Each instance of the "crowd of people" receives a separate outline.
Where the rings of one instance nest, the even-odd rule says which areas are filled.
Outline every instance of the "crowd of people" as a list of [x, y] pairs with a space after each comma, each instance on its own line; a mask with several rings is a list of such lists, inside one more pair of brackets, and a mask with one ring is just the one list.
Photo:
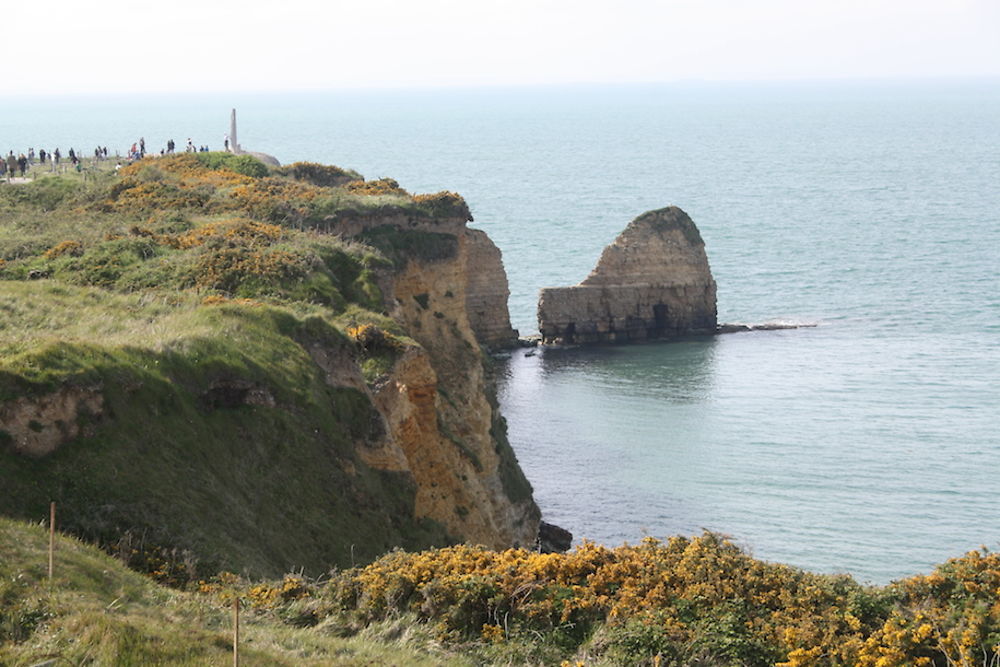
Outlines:
[[[25, 178], [33, 168], [47, 169], [52, 172], [64, 171], [69, 168], [82, 171], [84, 158], [82, 153], [71, 147], [66, 154], [65, 159], [59, 148], [49, 151], [41, 148], [37, 153], [33, 147], [16, 155], [12, 149], [0, 162], [0, 179], [10, 181], [14, 178]], [[94, 162], [109, 159], [108, 147], [104, 146], [97, 146], [92, 153]]]
[[[36, 167], [54, 172], [65, 171], [72, 168], [79, 172], [84, 168], [82, 153], [71, 147], [67, 152], [65, 162], [59, 148], [49, 151], [41, 148], [37, 153], [32, 146], [25, 152], [16, 153], [11, 149], [6, 156], [0, 155], [0, 181], [10, 182], [15, 178], [24, 178]], [[145, 158], [147, 154], [145, 138], [141, 137], [131, 145], [123, 161], [129, 163]], [[92, 165], [96, 166], [98, 162], [110, 159], [107, 146], [98, 146], [94, 148]], [[207, 152], [211, 149], [206, 145], [196, 145], [188, 137], [184, 152]], [[171, 138], [159, 152], [159, 156], [175, 153], [176, 142]], [[117, 150], [112, 157], [117, 160], [116, 168], [122, 165], [123, 158]], [[229, 139], [227, 134], [224, 139], [224, 150], [229, 151]]]

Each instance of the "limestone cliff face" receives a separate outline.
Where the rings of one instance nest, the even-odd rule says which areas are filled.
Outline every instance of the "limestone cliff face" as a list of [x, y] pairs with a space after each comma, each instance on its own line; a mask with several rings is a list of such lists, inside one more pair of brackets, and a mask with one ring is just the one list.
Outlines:
[[[495, 402], [495, 390], [481, 345], [507, 345], [517, 336], [511, 329], [506, 305], [507, 283], [498, 250], [483, 232], [466, 228], [466, 215], [440, 219], [392, 218], [387, 232], [402, 235], [393, 237], [395, 269], [381, 282], [387, 310], [419, 345], [409, 347], [399, 356], [385, 379], [373, 388], [374, 402], [387, 424], [387, 436], [378, 446], [364, 445], [358, 452], [369, 466], [411, 474], [416, 486], [415, 513], [441, 523], [453, 537], [496, 548], [533, 545], [538, 535], [540, 513], [533, 500], [530, 487], [506, 441], [506, 426]], [[346, 219], [328, 231], [366, 239], [366, 233], [387, 234], [386, 218]]]
[[627, 342], [689, 334], [714, 333], [716, 329], [716, 289], [700, 234], [688, 215], [676, 206], [644, 213], [630, 223], [618, 238], [604, 250], [596, 267], [582, 283], [573, 287], [545, 288], [541, 292], [538, 310], [539, 327], [544, 343], [555, 344]]
[[466, 228], [463, 235], [467, 256], [465, 261], [467, 278], [466, 295], [466, 308], [470, 325], [480, 343], [491, 348], [503, 348], [513, 346], [519, 334], [511, 326], [508, 308], [509, 289], [500, 251], [484, 231]]

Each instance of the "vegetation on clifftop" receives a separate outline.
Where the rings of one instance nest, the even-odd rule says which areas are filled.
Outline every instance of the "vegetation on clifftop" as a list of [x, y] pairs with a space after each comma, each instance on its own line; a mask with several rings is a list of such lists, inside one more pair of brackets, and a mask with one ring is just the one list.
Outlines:
[[[379, 276], [414, 254], [402, 246], [391, 254], [312, 229], [332, 216], [378, 211], [426, 218], [441, 201], [451, 201], [460, 216], [466, 205], [446, 192], [429, 203], [402, 191], [370, 193], [346, 186], [361, 176], [335, 167], [300, 163], [272, 171], [250, 156], [203, 152], [146, 159], [111, 173], [41, 177], [33, 183], [0, 187], [0, 415], [24, 416], [33, 435], [62, 443], [43, 457], [13, 453], [15, 425], [0, 422], [0, 514], [34, 517], [52, 500], [60, 502], [64, 528], [121, 555], [127, 563], [176, 583], [227, 568], [264, 575], [299, 566], [317, 574], [332, 566], [370, 561], [393, 546], [418, 547], [451, 543], [440, 524], [413, 518], [413, 487], [404, 474], [374, 470], [358, 459], [357, 443], [384, 437], [370, 401], [356, 387], [331, 385], [316, 357], [318, 349], [341, 369], [357, 364], [372, 383], [391, 368], [396, 347], [367, 345], [351, 333], [373, 326], [401, 349], [415, 343], [385, 314]], [[71, 403], [80, 396], [98, 396], [74, 411]]]

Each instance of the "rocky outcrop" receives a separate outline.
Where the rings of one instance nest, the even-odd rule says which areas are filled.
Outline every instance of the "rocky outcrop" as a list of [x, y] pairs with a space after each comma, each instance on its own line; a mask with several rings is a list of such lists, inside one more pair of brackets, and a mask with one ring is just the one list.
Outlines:
[[541, 553], [562, 553], [566, 552], [571, 548], [573, 537], [572, 533], [558, 526], [542, 521], [539, 528], [537, 547]]
[[103, 415], [104, 399], [99, 389], [65, 386], [51, 393], [35, 397], [22, 397], [6, 403], [0, 403], [0, 430], [14, 453], [34, 457], [40, 457], [51, 453], [61, 446], [77, 438], [84, 432], [86, 424], [97, 420]]
[[596, 267], [582, 283], [572, 287], [546, 288], [541, 291], [538, 309], [539, 326], [543, 344], [581, 344], [630, 342], [692, 334], [714, 333], [716, 329], [716, 285], [710, 270], [703, 241], [696, 227], [687, 214], [676, 206], [644, 213], [630, 223], [618, 238], [604, 250]]
[[716, 333], [721, 334], [750, 332], [765, 331], [771, 331], [795, 329], [806, 328], [814, 328], [819, 325], [815, 323], [794, 323], [772, 322], [767, 322], [759, 324], [749, 324], [729, 323], [719, 324]]

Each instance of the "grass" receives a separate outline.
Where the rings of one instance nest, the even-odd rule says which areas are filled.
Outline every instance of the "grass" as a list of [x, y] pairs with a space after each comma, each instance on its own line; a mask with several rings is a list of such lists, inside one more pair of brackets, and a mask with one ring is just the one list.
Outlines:
[[[219, 665], [231, 661], [232, 641], [231, 607], [215, 597], [168, 589], [124, 567], [100, 551], [73, 538], [58, 536], [54, 580], [50, 583], [46, 578], [48, 534], [43, 526], [0, 518], [0, 665], [25, 666], [53, 659], [59, 664], [170, 665]], [[257, 613], [248, 605], [241, 618], [241, 660], [248, 665], [468, 665], [472, 662], [441, 648], [420, 625], [396, 621], [374, 626], [347, 638], [356, 631], [330, 623], [318, 628], [297, 628], [271, 615]]]

